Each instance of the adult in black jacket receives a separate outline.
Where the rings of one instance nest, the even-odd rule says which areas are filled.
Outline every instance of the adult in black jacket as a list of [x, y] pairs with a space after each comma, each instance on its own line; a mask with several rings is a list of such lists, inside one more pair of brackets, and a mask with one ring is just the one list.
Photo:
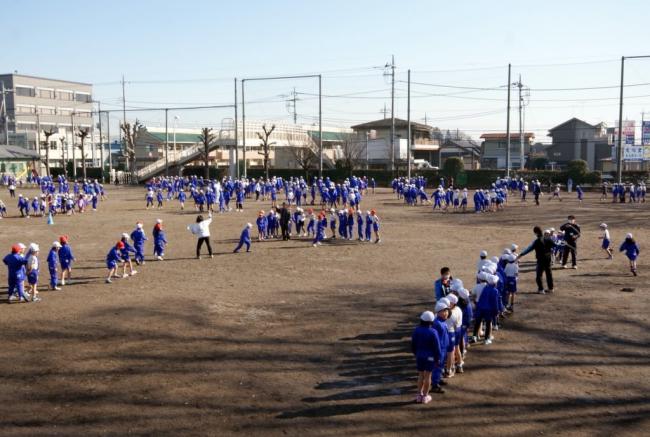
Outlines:
[[550, 237], [550, 233], [542, 233], [541, 227], [535, 226], [533, 230], [536, 236], [535, 240], [525, 249], [521, 253], [518, 258], [520, 258], [534, 250], [535, 252], [537, 264], [536, 267], [536, 281], [538, 288], [538, 293], [543, 294], [545, 293], [542, 282], [542, 275], [545, 274], [549, 293], [553, 293], [554, 289], [551, 265], [552, 257], [552, 250], [555, 244]]
[[580, 236], [580, 227], [576, 223], [575, 217], [572, 215], [568, 215], [568, 222], [561, 226], [560, 228], [564, 233], [564, 237], [565, 243], [562, 260], [562, 264], [563, 268], [567, 268], [568, 255], [571, 254], [572, 268], [577, 269], [576, 255], [577, 253], [577, 241]]
[[281, 229], [282, 235], [283, 240], [289, 240], [290, 238], [289, 232], [288, 228], [291, 217], [290, 211], [288, 209], [285, 202], [283, 202], [281, 207], [278, 211], [280, 216], [279, 221]]

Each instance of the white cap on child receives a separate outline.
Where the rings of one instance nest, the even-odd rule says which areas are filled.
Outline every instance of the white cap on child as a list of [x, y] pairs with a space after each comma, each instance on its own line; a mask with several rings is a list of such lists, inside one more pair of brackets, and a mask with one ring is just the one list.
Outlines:
[[40, 250], [39, 245], [35, 243], [31, 243], [29, 246], [29, 250], [32, 252], [38, 252]]
[[446, 298], [449, 300], [450, 304], [452, 304], [456, 305], [458, 302], [458, 298], [457, 296], [453, 294], [449, 294]]
[[445, 310], [449, 308], [449, 306], [448, 304], [444, 302], [438, 301], [435, 306], [435, 312], [437, 313], [443, 310]]
[[122, 233], [122, 238], [129, 239], [130, 239], [130, 237], [128, 233]]
[[632, 233], [627, 233], [626, 235], [626, 239], [632, 239], [633, 237]]
[[487, 280], [488, 284], [492, 285], [496, 285], [497, 284], [499, 279], [498, 276], [494, 275], [489, 275]]
[[515, 251], [517, 250], [519, 246], [517, 244], [513, 243], [511, 246], [511, 251]]
[[486, 250], [482, 250], [480, 253], [480, 257], [483, 258], [487, 257], [488, 253]]
[[461, 289], [457, 291], [460, 298], [464, 299], [465, 300], [469, 300], [469, 293], [467, 289], [463, 288], [461, 288]]
[[425, 311], [421, 314], [420, 318], [422, 321], [429, 322], [433, 322], [434, 318], [435, 318], [434, 314], [430, 311]]
[[606, 223], [602, 223], [598, 226], [601, 228], [602, 228], [606, 229], [608, 226]]
[[446, 297], [444, 297], [439, 300], [438, 301], [438, 302], [442, 302], [449, 307], [450, 303], [449, 299]]
[[60, 243], [58, 241], [54, 241], [52, 244], [52, 247], [59, 248], [61, 248], [62, 247]]

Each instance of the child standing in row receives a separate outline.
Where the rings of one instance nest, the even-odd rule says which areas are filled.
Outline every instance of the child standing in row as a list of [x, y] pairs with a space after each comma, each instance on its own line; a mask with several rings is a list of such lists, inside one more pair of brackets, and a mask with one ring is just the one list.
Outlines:
[[28, 293], [31, 294], [31, 298], [32, 302], [37, 302], [42, 301], [38, 295], [38, 289], [37, 289], [39, 269], [39, 263], [38, 256], [40, 249], [38, 245], [34, 243], [31, 243], [28, 250], [26, 266], [27, 272], [27, 278], [29, 286], [29, 290]]
[[70, 280], [72, 264], [75, 259], [72, 253], [72, 251], [68, 242], [68, 236], [64, 235], [59, 238], [61, 246], [58, 253], [60, 263], [62, 272], [61, 273], [61, 279], [60, 284], [65, 286], [66, 275]]
[[58, 275], [57, 268], [59, 263], [59, 259], [58, 252], [62, 246], [58, 241], [54, 241], [51, 248], [47, 258], [48, 269], [50, 276], [50, 290], [60, 291], [62, 289], [58, 285]]
[[432, 373], [440, 361], [440, 342], [437, 331], [432, 327], [436, 316], [430, 311], [424, 311], [420, 317], [420, 325], [413, 331], [411, 342], [411, 348], [416, 360], [416, 366], [418, 373], [418, 392], [416, 398], [416, 403], [428, 403], [432, 400], [429, 394], [431, 386], [431, 379]]

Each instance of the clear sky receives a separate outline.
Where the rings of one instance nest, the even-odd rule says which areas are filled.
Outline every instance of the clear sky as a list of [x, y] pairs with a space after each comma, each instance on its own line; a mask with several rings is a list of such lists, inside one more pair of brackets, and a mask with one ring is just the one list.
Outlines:
[[[591, 123], [605, 121], [611, 126], [618, 117], [618, 89], [621, 55], [650, 55], [649, 4], [643, 1], [443, 1], [288, 1], [103, 1], [3, 1], [2, 20], [6, 43], [0, 57], [0, 70], [94, 83], [94, 97], [102, 102], [102, 109], [120, 109], [122, 73], [126, 78], [127, 108], [173, 106], [192, 104], [233, 104], [233, 78], [286, 74], [323, 73], [323, 124], [346, 126], [382, 117], [384, 103], [390, 110], [390, 85], [382, 67], [395, 55], [397, 88], [396, 115], [406, 119], [406, 69], [412, 72], [412, 118], [446, 129], [461, 129], [476, 138], [484, 131], [505, 131], [507, 63], [513, 63], [513, 83], [521, 73], [523, 83], [531, 89], [525, 113], [525, 127], [547, 143], [546, 130], [575, 115]], [[247, 117], [290, 120], [286, 97], [295, 87], [298, 94], [297, 112], [300, 123], [313, 123], [317, 114], [316, 83], [307, 79], [252, 83], [246, 88]], [[626, 87], [625, 118], [639, 120], [643, 109], [650, 111], [650, 84]], [[192, 127], [232, 117], [231, 109], [204, 111], [177, 111], [179, 127]], [[650, 83], [650, 59], [626, 61], [626, 84]], [[151, 125], [161, 122], [160, 112], [151, 111], [137, 115]], [[561, 88], [608, 87], [612, 88], [553, 91]], [[518, 114], [513, 112], [513, 129], [518, 129]]]

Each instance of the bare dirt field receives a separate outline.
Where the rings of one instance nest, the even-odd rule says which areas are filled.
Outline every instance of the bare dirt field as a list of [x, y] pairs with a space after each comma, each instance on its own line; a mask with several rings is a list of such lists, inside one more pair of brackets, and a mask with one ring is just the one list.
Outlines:
[[[425, 207], [407, 208], [386, 190], [364, 199], [364, 210], [374, 206], [382, 220], [383, 241], [380, 245], [337, 241], [315, 249], [306, 241], [253, 243], [252, 253], [231, 254], [244, 223], [254, 221], [258, 209], [270, 206], [247, 201], [244, 213], [217, 215], [212, 225], [214, 259], [194, 260], [195, 241], [185, 227], [195, 219], [194, 211], [181, 212], [174, 200], [161, 211], [145, 211], [143, 188], [108, 188], [109, 197], [96, 213], [56, 218], [52, 227], [42, 219], [0, 219], [0, 245], [7, 253], [14, 242], [41, 244], [41, 284], [47, 284], [45, 261], [50, 244], [59, 234], [67, 234], [78, 261], [73, 269], [73, 283], [60, 292], [41, 292], [42, 303], [7, 305], [4, 292], [0, 302], [0, 405], [1, 436], [142, 435], [423, 435], [650, 435], [650, 234], [648, 227], [650, 204], [623, 205], [599, 202], [596, 194], [589, 194], [581, 206], [572, 195], [562, 202], [544, 200], [541, 208], [513, 200], [505, 212], [489, 214], [442, 214]], [[473, 345], [467, 356], [465, 373], [450, 379], [446, 395], [436, 395], [430, 405], [414, 405], [415, 365], [409, 351], [411, 331], [423, 310], [432, 308], [434, 278], [444, 264], [467, 285], [472, 283], [478, 252], [483, 248], [496, 255], [513, 241], [523, 247], [533, 240], [532, 225], [560, 227], [569, 212], [575, 214], [582, 229], [578, 270], [555, 270], [556, 294], [546, 296], [534, 294], [533, 253], [523, 260], [517, 311], [505, 321], [492, 346]], [[164, 218], [169, 244], [165, 262], [149, 261], [136, 276], [105, 285], [104, 257], [121, 232], [131, 231], [140, 218], [149, 237], [156, 218]], [[599, 248], [598, 223], [608, 222], [616, 250], [627, 232], [633, 232], [641, 247], [638, 278], [631, 277], [623, 254], [608, 262]], [[3, 190], [2, 197], [15, 215], [15, 206]], [[6, 283], [6, 269], [1, 270], [0, 281]]]

